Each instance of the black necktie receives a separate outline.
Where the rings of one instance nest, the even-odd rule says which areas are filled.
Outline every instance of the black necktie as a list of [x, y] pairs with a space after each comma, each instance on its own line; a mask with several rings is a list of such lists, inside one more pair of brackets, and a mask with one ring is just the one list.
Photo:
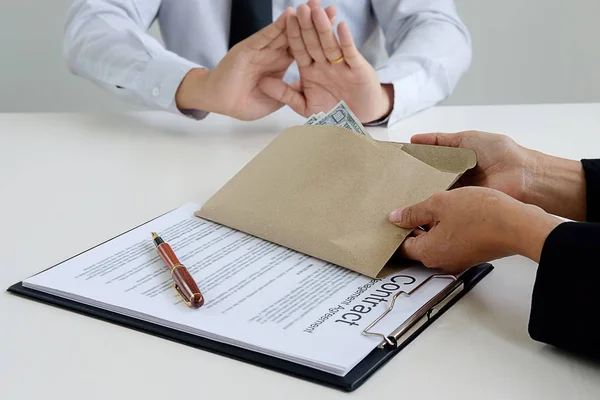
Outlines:
[[250, 36], [273, 22], [272, 11], [272, 0], [232, 0], [230, 33], [229, 44], [229, 48], [233, 47], [234, 45]]

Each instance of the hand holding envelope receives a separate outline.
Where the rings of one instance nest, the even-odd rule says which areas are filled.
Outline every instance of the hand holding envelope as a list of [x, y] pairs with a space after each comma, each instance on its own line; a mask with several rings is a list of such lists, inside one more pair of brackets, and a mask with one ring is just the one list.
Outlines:
[[476, 158], [473, 150], [434, 146], [384, 142], [341, 127], [324, 125], [305, 126], [287, 128], [197, 211], [196, 215], [366, 275], [372, 277], [386, 276], [389, 270], [384, 268], [411, 230], [396, 227], [388, 221], [389, 210], [423, 201], [434, 193], [449, 189], [466, 170], [475, 166]]

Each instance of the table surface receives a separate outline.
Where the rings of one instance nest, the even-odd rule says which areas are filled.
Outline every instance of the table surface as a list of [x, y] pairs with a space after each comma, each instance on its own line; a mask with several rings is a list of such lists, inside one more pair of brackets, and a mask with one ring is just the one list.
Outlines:
[[[60, 309], [0, 292], [0, 399], [102, 399], [115, 398], [164, 399], [182, 396], [197, 398], [328, 399], [351, 397], [370, 399], [393, 398], [428, 399], [600, 399], [600, 366], [530, 340], [527, 333], [530, 299], [537, 265], [519, 256], [495, 261], [496, 270], [356, 391], [349, 394]], [[4, 288], [187, 201], [204, 202], [286, 127], [303, 123], [304, 119], [285, 109], [259, 121], [245, 123], [214, 115], [200, 122], [161, 112], [110, 114], [0, 114], [0, 287]], [[407, 142], [414, 133], [439, 131], [450, 132], [472, 129], [509, 134], [520, 144], [561, 157], [579, 159], [600, 156], [600, 104], [440, 107], [429, 109], [388, 129], [370, 128], [375, 139]]]

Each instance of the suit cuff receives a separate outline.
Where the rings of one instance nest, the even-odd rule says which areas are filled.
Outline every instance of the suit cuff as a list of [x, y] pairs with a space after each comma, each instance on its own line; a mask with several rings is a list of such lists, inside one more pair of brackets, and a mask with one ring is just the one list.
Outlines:
[[365, 126], [372, 126], [370, 127], [382, 126], [386, 125], [389, 121], [391, 114], [391, 113], [386, 116], [374, 121], [362, 124]]
[[435, 105], [442, 100], [441, 94], [431, 88], [430, 79], [422, 68], [410, 68], [406, 67], [404, 71], [398, 69], [398, 66], [390, 65], [381, 67], [375, 71], [379, 78], [379, 82], [383, 84], [388, 83], [392, 84], [394, 88], [394, 106], [387, 122], [389, 127], [390, 126], [419, 112]]
[[562, 222], [546, 238], [542, 251], [533, 289], [528, 329], [531, 339], [577, 352], [587, 352], [594, 347], [596, 355], [600, 354], [600, 347], [591, 345], [596, 342], [600, 331], [595, 320], [591, 315], [597, 310], [598, 300], [596, 287], [599, 274], [596, 268], [596, 252], [594, 240], [600, 232], [600, 225], [584, 222]]
[[168, 111], [180, 115], [196, 119], [204, 119], [209, 113], [201, 110], [181, 110], [177, 108], [175, 97], [177, 91], [183, 79], [190, 70], [194, 68], [203, 68], [203, 67], [171, 52], [166, 52], [158, 57], [149, 61], [144, 71], [138, 80], [139, 85], [136, 89], [141, 96], [147, 107]]
[[590, 222], [600, 222], [600, 159], [582, 159], [581, 162], [584, 170], [586, 182], [586, 220]]

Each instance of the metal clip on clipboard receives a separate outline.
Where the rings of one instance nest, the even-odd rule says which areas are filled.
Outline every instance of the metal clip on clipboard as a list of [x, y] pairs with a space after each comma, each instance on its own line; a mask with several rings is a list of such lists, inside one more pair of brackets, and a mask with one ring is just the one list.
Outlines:
[[[362, 334], [382, 337], [383, 341], [378, 347], [381, 348], [388, 346], [393, 347], [398, 347], [403, 342], [399, 339], [410, 331], [413, 332], [425, 323], [464, 288], [464, 284], [462, 280], [453, 275], [440, 274], [430, 276], [418, 285], [408, 292], [401, 290], [394, 294], [388, 307], [384, 312], [363, 330]], [[431, 299], [391, 333], [388, 335], [381, 333], [369, 331], [375, 325], [389, 313], [391, 312], [395, 304], [396, 299], [401, 295], [409, 296], [418, 290], [433, 279], [449, 279], [453, 282]]]

